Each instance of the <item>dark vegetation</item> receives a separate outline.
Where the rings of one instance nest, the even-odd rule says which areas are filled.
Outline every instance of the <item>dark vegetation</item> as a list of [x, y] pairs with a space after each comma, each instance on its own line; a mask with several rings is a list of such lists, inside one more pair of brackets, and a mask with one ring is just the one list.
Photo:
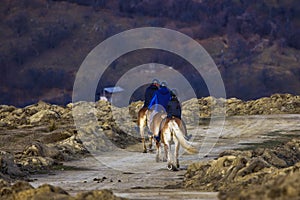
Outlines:
[[[86, 55], [96, 46], [106, 38], [127, 29], [146, 26], [165, 27], [180, 31], [199, 41], [208, 51], [218, 66], [224, 80], [228, 97], [234, 96], [246, 100], [269, 95], [278, 92], [300, 94], [300, 71], [299, 67], [300, 51], [300, 2], [296, 0], [256, 0], [252, 1], [238, 0], [170, 0], [166, 1], [156, 0], [52, 0], [2, 0], [0, 8], [0, 76], [0, 104], [10, 104], [21, 106], [38, 101], [40, 99], [53, 103], [64, 104], [70, 101], [75, 75]], [[150, 62], [157, 62], [172, 66], [183, 72], [194, 85], [199, 97], [207, 95], [205, 91], [205, 84], [200, 79], [192, 78], [193, 71], [189, 65], [171, 55], [166, 53], [162, 57], [160, 52], [149, 50], [149, 52], [136, 52], [132, 54], [123, 56], [112, 64], [99, 84], [99, 92], [103, 87], [113, 85], [124, 72], [138, 64]], [[143, 91], [141, 90], [135, 94], [137, 99], [142, 98]]]

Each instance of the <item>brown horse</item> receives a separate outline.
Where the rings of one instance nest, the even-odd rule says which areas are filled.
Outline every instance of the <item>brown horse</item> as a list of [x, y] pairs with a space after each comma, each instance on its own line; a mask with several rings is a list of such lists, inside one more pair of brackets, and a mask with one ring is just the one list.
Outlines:
[[148, 109], [147, 107], [144, 107], [140, 109], [138, 113], [138, 121], [137, 121], [140, 134], [142, 139], [143, 149], [143, 153], [147, 153], [147, 148], [146, 146], [144, 133], [147, 121], [147, 114], [146, 116]]
[[140, 134], [142, 139], [143, 149], [143, 153], [147, 153], [147, 149], [145, 139], [145, 127], [147, 126], [149, 130], [150, 130], [152, 134], [149, 139], [150, 141], [149, 146], [149, 150], [152, 150], [152, 145], [153, 137], [159, 135], [159, 126], [163, 118], [162, 115], [164, 113], [155, 113], [155, 111], [154, 110], [150, 110], [146, 107], [144, 107], [140, 109], [138, 113], [138, 126]]

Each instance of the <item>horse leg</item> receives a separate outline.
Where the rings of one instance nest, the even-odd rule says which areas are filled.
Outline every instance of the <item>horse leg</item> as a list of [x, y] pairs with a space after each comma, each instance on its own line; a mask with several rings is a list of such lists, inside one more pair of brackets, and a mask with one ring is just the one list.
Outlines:
[[140, 133], [142, 140], [143, 149], [143, 153], [147, 153], [147, 149], [145, 139], [144, 132], [145, 126], [141, 125], [140, 124], [139, 130], [140, 128]]
[[160, 142], [156, 141], [156, 150], [157, 148], [156, 155], [156, 162], [159, 162], [160, 160], [160, 150], [161, 152], [160, 146]]
[[144, 135], [146, 123], [146, 112], [147, 108], [142, 108], [138, 113], [138, 124], [139, 130], [142, 140], [143, 149], [143, 153], [147, 153], [147, 150], [145, 142], [145, 135]]
[[168, 154], [169, 148], [166, 142], [170, 141], [169, 140], [167, 137], [167, 133], [165, 128], [164, 127], [161, 131], [162, 137], [162, 142], [164, 145], [164, 153], [163, 162], [169, 161], [168, 160]]
[[160, 130], [161, 139], [162, 141], [160, 142], [164, 144], [164, 153], [163, 162], [166, 162], [168, 158], [168, 154], [167, 156], [168, 150], [168, 145], [165, 143], [170, 140], [170, 133], [168, 125], [168, 121], [165, 120], [167, 119], [163, 119], [160, 124], [159, 130]]
[[174, 169], [173, 168], [172, 160], [171, 155], [171, 141], [172, 139], [170, 130], [168, 126], [168, 124], [165, 124], [167, 125], [163, 128], [162, 132], [163, 131], [164, 140], [165, 150], [165, 154], [167, 158], [167, 168], [170, 170]]
[[164, 146], [164, 153], [163, 162], [167, 162], [168, 157], [167, 152], [168, 154], [168, 147], [165, 143]]
[[171, 155], [171, 148], [170, 141], [166, 141], [166, 145], [165, 143], [167, 151], [167, 167], [169, 170], [173, 170], [174, 167], [172, 162]]
[[178, 158], [179, 152], [180, 144], [177, 138], [173, 140], [176, 140], [174, 141], [175, 145], [175, 149], [174, 154], [175, 164], [176, 168], [179, 168], [180, 167], [179, 163], [179, 159]]
[[161, 141], [161, 137], [159, 128], [159, 123], [156, 121], [160, 118], [156, 117], [155, 117], [153, 118], [152, 127], [153, 131], [153, 135], [156, 145], [156, 162], [159, 162], [160, 160], [161, 149], [160, 147]]
[[149, 138], [149, 143], [150, 141], [149, 146], [149, 151], [152, 151], [152, 147], [153, 137], [152, 134]]

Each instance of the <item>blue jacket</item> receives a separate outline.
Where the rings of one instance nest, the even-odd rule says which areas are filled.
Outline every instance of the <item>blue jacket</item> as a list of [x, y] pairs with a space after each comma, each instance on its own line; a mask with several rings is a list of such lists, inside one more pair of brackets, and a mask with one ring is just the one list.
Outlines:
[[158, 105], [161, 105], [165, 110], [163, 111], [166, 111], [168, 103], [171, 97], [170, 92], [168, 88], [164, 86], [163, 85], [160, 89], [155, 92], [154, 96], [151, 101], [148, 107], [149, 109], [154, 105], [155, 105], [155, 109], [156, 111], [160, 111], [160, 108], [159, 110]]

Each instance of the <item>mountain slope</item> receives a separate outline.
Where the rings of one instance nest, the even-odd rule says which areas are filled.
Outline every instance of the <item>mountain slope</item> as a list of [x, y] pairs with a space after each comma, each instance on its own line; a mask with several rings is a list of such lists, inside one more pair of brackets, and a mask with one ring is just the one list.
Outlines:
[[[246, 100], [277, 93], [288, 92], [294, 94], [300, 94], [300, 46], [299, 42], [300, 12], [300, 3], [295, 0], [283, 1], [279, 0], [275, 1], [267, 0], [262, 1], [220, 0], [203, 1], [187, 0], [149, 1], [145, 0], [109, 1], [101, 0], [93, 1], [71, 0], [66, 1], [34, 0], [30, 1], [4, 0], [0, 8], [0, 42], [0, 93], [0, 104], [10, 104], [21, 106], [41, 100], [48, 101], [52, 103], [64, 104], [70, 101], [75, 75], [86, 55], [96, 46], [105, 39], [119, 32], [133, 28], [148, 26], [166, 27], [185, 33], [203, 45], [213, 58], [219, 68], [225, 84], [227, 95], [231, 97], [235, 96]], [[208, 95], [205, 84], [199, 80], [193, 80], [189, 77], [193, 72], [188, 64], [172, 55], [165, 52], [150, 51], [136, 52], [123, 56], [113, 63], [99, 86], [99, 90], [104, 87], [113, 85], [125, 71], [135, 66], [150, 62], [157, 62], [173, 66], [181, 72], [187, 73], [188, 79], [192, 82], [199, 97]], [[135, 99], [141, 99], [143, 91], [141, 90], [136, 93]]]

